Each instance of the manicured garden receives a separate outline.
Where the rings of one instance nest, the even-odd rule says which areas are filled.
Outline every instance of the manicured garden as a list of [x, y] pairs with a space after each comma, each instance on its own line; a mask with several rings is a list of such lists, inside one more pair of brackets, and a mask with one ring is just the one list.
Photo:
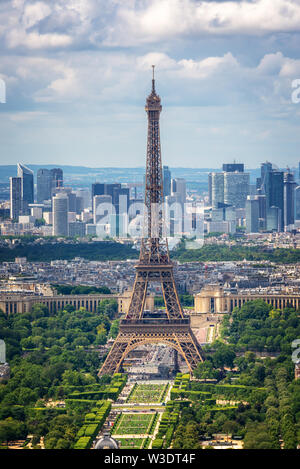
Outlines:
[[120, 445], [120, 449], [143, 449], [148, 448], [150, 442], [150, 438], [118, 438], [118, 441]]
[[163, 402], [168, 389], [168, 384], [136, 384], [128, 397], [127, 402], [142, 403], [158, 403]]
[[154, 430], [153, 425], [155, 418], [156, 414], [154, 413], [141, 414], [141, 413], [136, 414], [130, 413], [121, 413], [115, 423], [113, 428], [112, 435], [135, 435], [150, 434]]

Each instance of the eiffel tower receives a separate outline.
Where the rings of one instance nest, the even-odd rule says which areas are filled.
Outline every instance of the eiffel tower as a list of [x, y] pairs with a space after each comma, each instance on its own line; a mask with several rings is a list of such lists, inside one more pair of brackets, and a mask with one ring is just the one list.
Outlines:
[[[204, 355], [190, 327], [190, 318], [184, 315], [178, 296], [173, 273], [173, 264], [170, 259], [167, 241], [162, 238], [163, 230], [163, 185], [160, 140], [159, 117], [162, 109], [160, 97], [155, 92], [154, 65], [153, 67], [152, 90], [146, 101], [145, 109], [148, 116], [147, 156], [145, 186], [145, 209], [144, 228], [147, 227], [147, 237], [142, 237], [139, 261], [136, 267], [136, 275], [128, 311], [124, 319], [120, 321], [119, 333], [98, 375], [112, 374], [121, 370], [123, 361], [129, 352], [141, 345], [162, 343], [172, 348], [183, 356], [191, 373], [199, 362], [204, 360]], [[160, 282], [165, 305], [165, 312], [150, 314], [144, 311], [148, 285], [151, 282]]]

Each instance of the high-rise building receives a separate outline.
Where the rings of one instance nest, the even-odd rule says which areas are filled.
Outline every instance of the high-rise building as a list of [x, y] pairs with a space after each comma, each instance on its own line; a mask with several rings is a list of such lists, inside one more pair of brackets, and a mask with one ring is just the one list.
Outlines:
[[294, 175], [290, 172], [284, 173], [284, 223], [285, 227], [287, 227], [294, 224], [295, 218], [295, 190], [297, 185], [294, 179]]
[[295, 190], [295, 220], [300, 220], [300, 186], [297, 186]]
[[267, 172], [265, 189], [266, 193], [267, 207], [267, 218], [268, 216], [268, 209], [272, 207], [277, 207], [280, 211], [280, 215], [279, 231], [283, 231], [284, 227], [284, 175], [283, 171], [273, 169], [273, 170]]
[[10, 218], [14, 220], [17, 220], [20, 215], [22, 215], [22, 181], [20, 177], [10, 177]]
[[277, 206], [267, 207], [267, 222], [266, 227], [267, 231], [282, 231], [282, 225], [283, 227], [282, 218], [282, 211]]
[[244, 164], [234, 163], [230, 163], [228, 164], [223, 164], [222, 168], [223, 172], [244, 172]]
[[260, 228], [259, 223], [259, 215], [260, 209], [259, 204], [259, 200], [258, 196], [248, 196], [246, 202], [246, 232], [249, 233], [258, 233]]
[[247, 197], [249, 193], [250, 176], [249, 173], [237, 172], [224, 172], [224, 205], [231, 205], [237, 208], [244, 208], [246, 203]]
[[171, 193], [171, 171], [170, 171], [168, 166], [163, 166], [163, 197], [169, 196]]
[[34, 177], [33, 172], [28, 168], [22, 164], [18, 163], [17, 168], [17, 174], [20, 179], [21, 177], [21, 186], [22, 208], [22, 214], [26, 216], [29, 212], [28, 205], [34, 203]]
[[295, 189], [295, 220], [300, 220], [300, 186], [297, 186]]
[[185, 204], [186, 200], [186, 180], [182, 178], [173, 178], [175, 179], [171, 179], [171, 195], [172, 197], [176, 197], [181, 204]]
[[52, 188], [54, 189], [58, 187], [62, 187], [63, 185], [63, 170], [60, 168], [54, 168], [50, 170], [52, 177]]
[[42, 168], [38, 170], [37, 175], [37, 203], [41, 203], [45, 200], [47, 200], [51, 199], [52, 195], [53, 179], [53, 175], [50, 170]]
[[86, 234], [86, 224], [80, 221], [74, 221], [76, 222], [71, 222], [68, 224], [68, 228], [69, 232], [68, 233], [70, 237], [84, 237]]
[[53, 211], [53, 236], [68, 236], [68, 198], [67, 194], [63, 193], [59, 193], [53, 197], [52, 201]]
[[[272, 165], [270, 162], [266, 162], [261, 164], [261, 169], [260, 186], [261, 192], [266, 194], [266, 188], [268, 181], [268, 175], [272, 170]], [[259, 187], [258, 188], [259, 190]]]
[[99, 195], [105, 195], [105, 185], [106, 184], [97, 182], [92, 184], [92, 201], [94, 198], [94, 196]]
[[53, 188], [53, 195], [64, 194], [66, 194], [68, 198], [68, 211], [74, 213], [76, 213], [77, 206], [76, 193], [73, 192], [71, 187], [65, 187], [61, 186], [59, 187]]
[[91, 208], [91, 193], [89, 190], [85, 189], [79, 189], [75, 191], [76, 197], [81, 199], [84, 201], [79, 203], [84, 205], [82, 210], [86, 209]]
[[94, 224], [96, 224], [100, 222], [102, 218], [108, 215], [112, 215], [112, 197], [109, 195], [95, 195], [93, 199], [93, 210]]
[[267, 214], [266, 195], [264, 194], [258, 193], [256, 197], [257, 197], [259, 204], [259, 225], [261, 230], [265, 230], [266, 228], [267, 218]]
[[208, 205], [211, 206], [212, 204], [212, 173], [209, 173], [208, 176]]
[[224, 173], [222, 172], [214, 172], [212, 173], [211, 174], [211, 189], [212, 207], [213, 209], [217, 209], [224, 206]]
[[106, 196], [110, 197], [111, 202], [114, 207], [116, 215], [112, 214], [112, 225], [114, 226], [113, 230], [115, 235], [119, 236], [121, 232], [121, 224], [123, 223], [120, 219], [128, 213], [130, 198], [130, 188], [126, 187], [122, 187], [121, 183], [95, 183], [92, 185], [93, 207], [93, 211], [95, 207], [95, 196]]

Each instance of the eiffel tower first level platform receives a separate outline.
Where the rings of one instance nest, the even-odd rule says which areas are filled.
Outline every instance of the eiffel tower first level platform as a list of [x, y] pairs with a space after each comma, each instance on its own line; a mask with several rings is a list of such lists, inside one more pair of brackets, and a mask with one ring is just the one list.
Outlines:
[[198, 345], [190, 326], [189, 319], [173, 319], [169, 320], [165, 319], [144, 319], [139, 320], [133, 320], [123, 319], [120, 324], [120, 331], [99, 373], [100, 376], [106, 374], [110, 375], [121, 370], [123, 361], [129, 353], [140, 345], [151, 344], [164, 344], [174, 349], [184, 357], [191, 373], [199, 362], [203, 360], [203, 353]]

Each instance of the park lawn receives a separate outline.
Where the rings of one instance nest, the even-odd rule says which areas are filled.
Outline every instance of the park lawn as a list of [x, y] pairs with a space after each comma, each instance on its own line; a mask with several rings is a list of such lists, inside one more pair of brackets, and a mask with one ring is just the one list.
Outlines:
[[149, 434], [152, 424], [156, 414], [154, 413], [144, 414], [122, 413], [120, 418], [117, 423], [113, 428], [112, 434], [116, 435], [134, 435]]
[[132, 393], [128, 396], [127, 402], [142, 403], [158, 403], [162, 402], [165, 392], [167, 388], [168, 384], [138, 384], [134, 389]]
[[118, 438], [118, 442], [120, 443], [120, 449], [140, 449], [144, 448], [145, 440], [147, 440], [147, 438]]

